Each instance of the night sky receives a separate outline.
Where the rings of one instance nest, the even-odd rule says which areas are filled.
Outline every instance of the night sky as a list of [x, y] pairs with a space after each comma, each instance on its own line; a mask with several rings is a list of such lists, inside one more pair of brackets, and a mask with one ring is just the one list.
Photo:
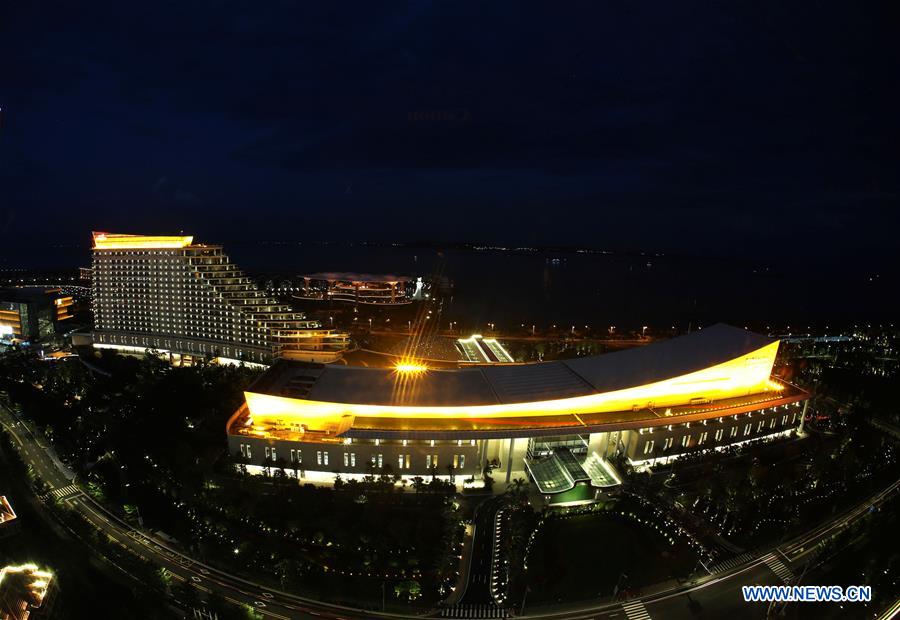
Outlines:
[[244, 239], [488, 241], [791, 259], [864, 262], [895, 255], [900, 190], [900, 15], [886, 3], [682, 2], [526, 3], [136, 2], [65, 3], [31, 0], [0, 4], [0, 223], [6, 250], [55, 242], [84, 242], [90, 228], [127, 232], [191, 232], [208, 241]]

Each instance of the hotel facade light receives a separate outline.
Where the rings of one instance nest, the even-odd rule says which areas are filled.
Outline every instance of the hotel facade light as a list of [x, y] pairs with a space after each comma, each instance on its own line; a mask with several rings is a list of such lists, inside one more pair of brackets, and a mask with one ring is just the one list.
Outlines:
[[94, 346], [133, 352], [155, 350], [182, 357], [211, 357], [226, 361], [268, 364], [280, 357], [316, 362], [334, 362], [349, 345], [347, 333], [323, 327], [262, 290], [233, 263], [220, 245], [197, 244], [190, 235], [149, 236], [93, 232]]

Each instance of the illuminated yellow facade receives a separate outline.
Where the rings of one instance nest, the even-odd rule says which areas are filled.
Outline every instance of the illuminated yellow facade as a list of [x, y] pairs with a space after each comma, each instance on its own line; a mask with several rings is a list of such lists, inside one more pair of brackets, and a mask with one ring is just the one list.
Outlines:
[[[509, 404], [473, 406], [392, 406], [310, 401], [247, 391], [245, 395], [250, 414], [255, 423], [301, 424], [309, 430], [329, 430], [346, 423], [348, 416], [354, 418], [399, 418], [413, 423], [417, 420], [439, 419], [520, 418], [565, 415], [591, 414], [649, 408], [664, 408], [688, 404], [696, 400], [722, 400], [759, 393], [778, 391], [779, 385], [769, 382], [778, 347], [777, 341], [758, 350], [716, 366], [662, 381], [615, 391], [565, 399]], [[426, 372], [455, 372], [435, 370]]]
[[126, 234], [117, 234], [102, 232], [92, 232], [93, 248], [104, 250], [143, 249], [175, 249], [188, 247], [193, 243], [193, 236], [153, 236]]

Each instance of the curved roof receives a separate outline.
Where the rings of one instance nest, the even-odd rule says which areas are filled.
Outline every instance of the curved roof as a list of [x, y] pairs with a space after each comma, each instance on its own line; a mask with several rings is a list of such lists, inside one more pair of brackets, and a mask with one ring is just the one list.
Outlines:
[[327, 366], [280, 362], [249, 391], [312, 401], [368, 405], [407, 406], [469, 406], [524, 403], [562, 399], [620, 390], [674, 378], [738, 358], [775, 342], [767, 337], [723, 324], [718, 324], [689, 334], [646, 346], [586, 358], [521, 365], [489, 365], [447, 370], [432, 370], [404, 381], [392, 370], [331, 365]]

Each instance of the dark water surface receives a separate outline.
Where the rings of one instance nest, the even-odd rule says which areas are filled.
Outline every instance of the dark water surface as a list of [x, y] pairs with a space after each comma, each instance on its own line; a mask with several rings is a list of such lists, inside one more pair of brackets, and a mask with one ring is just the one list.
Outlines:
[[[850, 268], [833, 267], [825, 269], [803, 263], [785, 264], [656, 255], [454, 249], [439, 252], [436, 248], [353, 244], [265, 243], [232, 242], [224, 245], [234, 261], [246, 271], [288, 278], [319, 271], [344, 271], [429, 277], [439, 271], [453, 282], [452, 302], [444, 318], [478, 324], [494, 322], [503, 327], [514, 325], [589, 325], [594, 331], [615, 325], [619, 331], [649, 325], [654, 328], [697, 326], [719, 321], [762, 328], [769, 324], [778, 329], [804, 330], [808, 325], [818, 329], [828, 323], [839, 324], [893, 321], [899, 309], [892, 280], [884, 264]], [[20, 252], [2, 257], [1, 267], [66, 268], [90, 264], [88, 247], [44, 247], [27, 256]]]

